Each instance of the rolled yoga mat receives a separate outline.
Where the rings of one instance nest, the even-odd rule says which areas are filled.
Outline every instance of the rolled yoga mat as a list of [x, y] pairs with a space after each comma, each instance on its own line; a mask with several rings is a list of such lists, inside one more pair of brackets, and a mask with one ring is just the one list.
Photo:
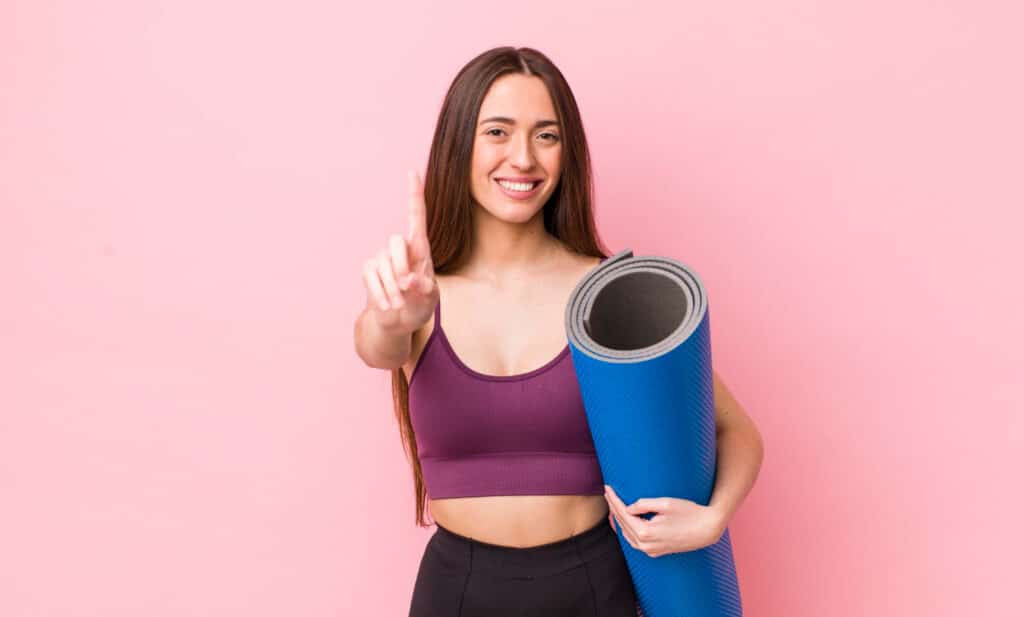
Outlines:
[[[625, 249], [592, 269], [574, 288], [566, 308], [566, 327], [573, 362], [603, 477], [627, 505], [642, 497], [678, 497], [709, 505], [716, 474], [716, 436], [707, 292], [692, 269], [672, 258], [654, 256], [634, 257], [631, 249]], [[644, 617], [740, 617], [742, 610], [729, 530], [715, 544], [696, 550], [652, 557], [632, 547], [616, 524], [617, 533]]]

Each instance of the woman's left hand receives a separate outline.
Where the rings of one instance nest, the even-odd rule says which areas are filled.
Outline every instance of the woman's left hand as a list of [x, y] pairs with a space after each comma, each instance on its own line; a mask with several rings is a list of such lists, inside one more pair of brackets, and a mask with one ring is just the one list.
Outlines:
[[[726, 528], [726, 522], [711, 508], [686, 499], [668, 497], [642, 498], [627, 506], [609, 485], [605, 485], [605, 496], [614, 517], [630, 545], [652, 557], [679, 552], [693, 551], [713, 544], [720, 539]], [[638, 515], [647, 512], [656, 512], [655, 516], [649, 520]]]

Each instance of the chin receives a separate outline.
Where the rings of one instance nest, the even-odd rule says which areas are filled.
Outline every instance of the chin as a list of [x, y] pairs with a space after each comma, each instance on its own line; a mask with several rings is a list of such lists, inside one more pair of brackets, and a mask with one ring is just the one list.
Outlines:
[[541, 211], [542, 207], [536, 207], [532, 204], [510, 203], [503, 202], [498, 204], [483, 206], [493, 217], [509, 223], [525, 223], [529, 221]]

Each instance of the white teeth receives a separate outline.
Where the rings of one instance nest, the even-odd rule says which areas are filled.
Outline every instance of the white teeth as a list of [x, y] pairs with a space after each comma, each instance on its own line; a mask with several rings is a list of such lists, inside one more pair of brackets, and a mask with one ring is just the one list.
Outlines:
[[502, 180], [498, 180], [498, 183], [505, 188], [510, 190], [523, 192], [527, 192], [533, 189], [534, 185], [533, 183], [525, 183], [511, 182]]

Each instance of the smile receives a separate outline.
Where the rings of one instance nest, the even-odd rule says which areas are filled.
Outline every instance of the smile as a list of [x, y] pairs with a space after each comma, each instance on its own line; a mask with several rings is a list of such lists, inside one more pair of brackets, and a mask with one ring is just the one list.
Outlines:
[[542, 181], [538, 181], [531, 183], [512, 182], [503, 180], [495, 180], [496, 183], [506, 195], [514, 199], [526, 199], [536, 194]]

